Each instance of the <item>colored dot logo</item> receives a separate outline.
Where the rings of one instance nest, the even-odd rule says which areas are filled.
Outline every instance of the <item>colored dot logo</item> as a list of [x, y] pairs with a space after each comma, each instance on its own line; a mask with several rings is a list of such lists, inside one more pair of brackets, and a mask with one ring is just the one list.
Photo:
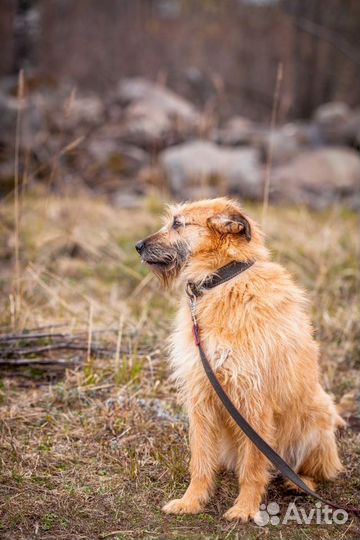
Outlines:
[[259, 510], [254, 517], [254, 521], [257, 525], [261, 526], [265, 526], [269, 524], [273, 525], [277, 525], [280, 523], [280, 519], [277, 514], [279, 513], [280, 509], [279, 505], [275, 502], [271, 502], [266, 506], [265, 504], [261, 504]]

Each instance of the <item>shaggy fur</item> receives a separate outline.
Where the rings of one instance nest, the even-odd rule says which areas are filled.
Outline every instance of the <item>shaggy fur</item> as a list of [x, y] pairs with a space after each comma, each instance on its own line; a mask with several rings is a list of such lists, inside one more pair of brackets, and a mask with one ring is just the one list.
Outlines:
[[[197, 301], [197, 315], [204, 349], [219, 379], [232, 401], [253, 427], [302, 477], [313, 489], [316, 480], [331, 479], [342, 469], [335, 442], [335, 429], [344, 422], [338, 415], [333, 402], [319, 382], [318, 347], [313, 338], [306, 296], [283, 267], [270, 261], [259, 226], [243, 212], [236, 202], [221, 198], [172, 207], [164, 227], [156, 234], [147, 238], [137, 248], [143, 258], [166, 284], [177, 282], [184, 285], [189, 280], [201, 282], [210, 274], [231, 261], [255, 260], [252, 267], [226, 283], [204, 293]], [[191, 482], [182, 498], [170, 501], [162, 508], [166, 513], [200, 513], [213, 493], [216, 471], [223, 467], [237, 471], [241, 491], [232, 506], [225, 514], [225, 518], [246, 521], [256, 514], [270, 479], [270, 463], [244, 435], [225, 410], [207, 380], [192, 335], [192, 325], [187, 297], [183, 291], [171, 339], [171, 364], [190, 420]]]

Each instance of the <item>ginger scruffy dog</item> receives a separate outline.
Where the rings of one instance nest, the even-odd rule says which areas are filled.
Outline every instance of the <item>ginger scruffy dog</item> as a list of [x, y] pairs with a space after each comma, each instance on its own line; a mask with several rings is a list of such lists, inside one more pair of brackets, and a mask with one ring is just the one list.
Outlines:
[[256, 514], [270, 478], [270, 463], [241, 431], [224, 408], [206, 377], [192, 333], [192, 324], [188, 301], [184, 288], [189, 280], [200, 284], [208, 276], [232, 261], [255, 261], [250, 268], [227, 282], [205, 292], [197, 301], [197, 314], [203, 346], [210, 362], [229, 397], [252, 426], [303, 478], [314, 490], [314, 480], [331, 479], [342, 469], [336, 446], [335, 429], [343, 424], [330, 397], [319, 382], [318, 347], [313, 338], [306, 296], [283, 267], [270, 261], [259, 226], [245, 214], [236, 202], [220, 198], [171, 207], [169, 217], [160, 231], [138, 243], [136, 247], [142, 258], [166, 285], [182, 282], [184, 286], [171, 340], [171, 362], [190, 421], [191, 483], [182, 498], [169, 501], [162, 509], [167, 513], [200, 513], [213, 493], [216, 471], [222, 467], [236, 471], [239, 477], [240, 493], [233, 505], [225, 514], [225, 518], [246, 521]]

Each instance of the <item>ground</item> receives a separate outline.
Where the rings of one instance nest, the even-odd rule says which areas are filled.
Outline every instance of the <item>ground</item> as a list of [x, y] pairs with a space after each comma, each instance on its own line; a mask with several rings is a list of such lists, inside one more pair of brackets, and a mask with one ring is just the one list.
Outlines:
[[[169, 380], [166, 343], [176, 302], [176, 294], [160, 290], [156, 281], [140, 263], [133, 247], [134, 241], [158, 226], [161, 206], [156, 199], [148, 199], [140, 208], [132, 210], [114, 209], [105, 200], [86, 194], [59, 196], [37, 190], [24, 195], [20, 206], [17, 235], [14, 231], [14, 201], [5, 199], [0, 207], [0, 283], [2, 299], [0, 354], [1, 381], [0, 388], [0, 477], [0, 537], [4, 539], [32, 538], [51, 539], [112, 538], [227, 539], [353, 539], [358, 533], [358, 521], [351, 516], [345, 525], [295, 524], [262, 526], [226, 522], [221, 516], [231, 505], [237, 490], [235, 476], [221, 474], [216, 494], [204, 513], [196, 516], [169, 516], [161, 513], [161, 506], [171, 498], [181, 496], [188, 481], [188, 461], [187, 422], [176, 400], [176, 390]], [[284, 263], [309, 293], [316, 335], [321, 344], [322, 383], [338, 402], [352, 405], [352, 392], [357, 386], [358, 252], [356, 215], [338, 206], [316, 214], [304, 208], [272, 207], [264, 225], [274, 259]], [[65, 365], [42, 365], [36, 353], [26, 356], [27, 366], [7, 366], [5, 336], [25, 333], [58, 334], [75, 337], [89, 347], [87, 351], [51, 350], [47, 357], [54, 362], [63, 360]], [[336, 481], [319, 485], [319, 494], [340, 504], [357, 504], [358, 487], [358, 424], [351, 414], [349, 426], [338, 436], [345, 471]], [[269, 490], [267, 502], [278, 502], [282, 515], [294, 497], [277, 478]], [[307, 511], [314, 507], [314, 501], [302, 496], [296, 503]], [[55, 339], [48, 335], [37, 339], [35, 344], [46, 347]], [[27, 349], [30, 342], [23, 337], [11, 347]], [[261, 207], [249, 204], [249, 212], [260, 220]], [[100, 347], [114, 348], [115, 354], [101, 354]], [[19, 264], [13, 263], [18, 244]]]

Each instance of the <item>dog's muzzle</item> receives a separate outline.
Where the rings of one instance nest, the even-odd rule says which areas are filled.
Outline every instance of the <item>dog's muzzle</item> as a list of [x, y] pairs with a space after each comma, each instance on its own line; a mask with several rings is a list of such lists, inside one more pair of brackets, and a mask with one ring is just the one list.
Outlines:
[[188, 250], [186, 246], [183, 242], [179, 242], [173, 245], [164, 244], [166, 243], [150, 241], [150, 239], [145, 239], [136, 243], [135, 248], [141, 257], [143, 262], [164, 271], [176, 268], [178, 269], [182, 267], [188, 256]]
[[163, 245], [159, 243], [153, 243], [142, 240], [136, 243], [135, 248], [141, 257], [143, 262], [149, 265], [155, 265], [160, 267], [164, 267], [172, 266], [176, 262], [178, 254], [174, 248]]

